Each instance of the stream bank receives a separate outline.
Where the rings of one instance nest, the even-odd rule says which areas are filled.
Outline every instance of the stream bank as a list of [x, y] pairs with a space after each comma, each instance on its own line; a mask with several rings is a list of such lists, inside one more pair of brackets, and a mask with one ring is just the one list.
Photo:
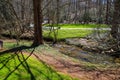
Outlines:
[[[119, 57], [111, 56], [111, 54], [110, 54], [113, 50], [108, 47], [110, 47], [112, 43], [108, 42], [108, 40], [106, 39], [103, 41], [98, 41], [94, 39], [82, 38], [74, 38], [70, 39], [66, 39], [66, 41], [64, 42], [60, 42], [56, 44], [53, 46], [51, 46], [55, 48], [64, 54], [75, 58], [83, 61], [88, 62], [95, 64], [102, 64], [106, 65], [120, 63], [120, 59]], [[106, 43], [107, 41], [107, 45]]]
[[105, 54], [101, 54], [94, 52], [86, 51], [82, 49], [81, 48], [74, 45], [68, 45], [64, 43], [60, 43], [56, 44], [52, 47], [54, 48], [61, 52], [62, 53], [71, 57], [78, 59], [82, 61], [89, 62], [95, 64], [106, 64], [104, 65], [110, 64], [114, 64], [114, 58], [110, 56]]

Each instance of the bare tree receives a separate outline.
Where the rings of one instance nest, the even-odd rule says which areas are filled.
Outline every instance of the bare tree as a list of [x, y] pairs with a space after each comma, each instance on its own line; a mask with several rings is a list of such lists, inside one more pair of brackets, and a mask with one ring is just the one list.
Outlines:
[[[120, 45], [120, 1], [118, 0], [116, 0], [113, 2], [115, 3], [114, 6], [115, 11], [114, 9], [113, 22], [112, 20], [113, 24], [112, 22], [111, 35], [117, 40], [118, 48]], [[117, 47], [117, 46], [116, 45], [116, 47]]]
[[33, 0], [34, 14], [34, 40], [33, 45], [38, 45], [43, 44], [42, 30], [42, 11], [41, 6], [42, 0]]

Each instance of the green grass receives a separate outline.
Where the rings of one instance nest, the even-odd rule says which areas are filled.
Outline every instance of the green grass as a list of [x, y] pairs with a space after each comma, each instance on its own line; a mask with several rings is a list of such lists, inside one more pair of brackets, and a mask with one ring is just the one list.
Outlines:
[[[23, 62], [23, 58], [22, 54], [18, 53], [17, 54], [19, 55], [15, 55], [15, 53], [5, 53], [7, 54], [0, 55], [0, 80], [4, 80], [6, 78], [7, 78], [6, 80], [32, 80], [31, 77], [32, 77], [29, 71], [27, 70], [30, 69], [36, 80], [76, 80], [78, 79], [74, 79], [69, 76], [65, 74], [60, 73], [56, 71], [50, 66], [49, 66], [45, 63], [32, 56], [29, 57], [26, 62]], [[9, 49], [12, 48], [17, 47], [16, 44], [16, 42], [4, 42], [4, 47], [5, 49]], [[24, 45], [28, 46], [32, 44], [31, 43], [30, 41], [22, 41], [21, 40], [20, 45]], [[43, 46], [39, 46], [41, 47], [37, 47], [41, 49], [35, 49], [35, 52], [38, 52], [36, 51], [40, 52], [39, 50], [43, 49], [41, 48], [47, 48]], [[24, 50], [30, 52], [33, 50], [31, 49], [26, 49], [28, 50]], [[29, 56], [26, 54], [24, 54], [24, 58], [26, 58]], [[22, 62], [24, 65], [21, 64], [17, 69], [17, 66]], [[10, 74], [10, 76], [8, 77], [7, 76]], [[12, 73], [12, 74], [9, 73], [13, 72]], [[16, 71], [13, 71], [14, 70]]]
[[[69, 30], [65, 29], [67, 30], [63, 29], [65, 30], [60, 29], [58, 32], [58, 37], [57, 35], [58, 40], [63, 40], [67, 38], [75, 38], [86, 37], [86, 36], [91, 34], [93, 31], [94, 30], [81, 30], [77, 29], [79, 30], [75, 29], [67, 29]], [[62, 27], [60, 28], [97, 28], [98, 27], [103, 28], [107, 28], [108, 26], [104, 24], [99, 25], [95, 24], [60, 24], [58, 25]], [[49, 31], [44, 31], [43, 36], [48, 39], [53, 39], [54, 38], [54, 34], [53, 31], [50, 35], [49, 37], [48, 35]], [[48, 24], [45, 26], [50, 26]], [[54, 26], [56, 26], [55, 23]]]
[[[36, 80], [77, 80], [72, 78], [71, 77], [64, 74], [64, 75], [59, 73], [52, 69], [52, 68], [41, 61], [39, 61], [34, 57], [32, 56], [28, 58], [26, 62], [23, 62], [24, 65], [23, 67], [22, 63], [17, 69], [17, 65], [19, 65], [23, 59], [22, 55], [21, 54], [17, 55], [19, 56], [19, 58], [13, 54], [9, 55], [11, 54], [7, 54], [0, 56], [0, 80], [4, 80], [6, 78], [7, 78], [6, 80], [33, 80], [30, 78], [34, 78], [30, 75], [32, 74], [33, 74]], [[24, 55], [25, 59], [28, 55]], [[15, 70], [15, 71], [12, 70], [16, 69]], [[9, 76], [9, 77], [6, 76], [10, 75]], [[30, 73], [31, 70], [31, 74]]]
[[[57, 36], [58, 40], [63, 40], [69, 38], [77, 38], [84, 37], [92, 33], [92, 30], [86, 30], [88, 31], [84, 30], [59, 30], [58, 33], [58, 38]], [[54, 38], [54, 33], [52, 32], [49, 37], [48, 35], [49, 31], [44, 31], [44, 37], [52, 39]]]
[[[21, 64], [18, 68], [15, 67], [21, 63], [20, 61], [20, 60], [22, 61], [23, 61], [23, 58], [21, 54], [19, 52], [19, 55], [18, 55], [20, 59], [19, 61], [18, 57], [14, 55], [16, 54], [7, 53], [9, 54], [0, 55], [0, 80], [4, 80], [10, 72], [14, 70], [16, 68], [16, 70], [9, 76], [7, 80], [31, 80], [31, 76], [27, 69], [22, 65]], [[62, 73], [57, 72], [52, 68], [44, 63], [45, 62], [40, 61], [34, 57], [32, 56], [28, 58], [27, 63], [29, 67], [29, 68], [34, 76], [35, 76], [36, 80], [76, 80], [78, 79], [74, 79], [69, 76], [65, 74], [60, 74]], [[109, 68], [109, 65], [107, 66], [103, 64], [94, 64], [86, 62], [81, 61], [77, 59], [72, 58], [62, 54], [56, 50], [52, 48], [47, 45], [42, 45], [40, 46], [35, 49], [35, 53], [40, 54], [44, 54], [48, 55], [49, 54], [53, 56], [54, 57], [58, 56], [62, 58], [63, 59], [69, 60], [70, 59], [75, 61], [73, 62], [81, 62], [79, 63], [84, 66], [81, 68], [83, 68], [87, 70], [96, 70], [98, 69], [103, 70]], [[5, 42], [6, 46], [5, 44], [4, 47], [12, 48], [14, 46], [15, 42], [12, 42], [10, 45], [9, 42]], [[30, 44], [31, 42], [26, 43], [26, 42], [25, 40], [26, 45]], [[22, 63], [27, 67], [25, 62]], [[25, 59], [28, 55], [24, 55]], [[33, 49], [28, 49], [28, 51], [30, 51]], [[43, 52], [44, 52], [45, 50], [45, 53], [40, 53]], [[16, 57], [13, 57], [14, 56]]]
[[[18, 46], [16, 42], [4, 42], [3, 47], [6, 49], [13, 48]], [[29, 46], [33, 43], [31, 41], [27, 41], [23, 40], [19, 42], [19, 46], [24, 45]]]
[[[104, 24], [99, 24], [101, 25], [97, 24], [59, 24], [58, 27], [59, 26], [62, 28], [98, 28], [96, 27], [103, 28], [107, 28], [108, 26]], [[46, 26], [51, 26], [47, 24]], [[56, 25], [53, 26], [58, 26]]]

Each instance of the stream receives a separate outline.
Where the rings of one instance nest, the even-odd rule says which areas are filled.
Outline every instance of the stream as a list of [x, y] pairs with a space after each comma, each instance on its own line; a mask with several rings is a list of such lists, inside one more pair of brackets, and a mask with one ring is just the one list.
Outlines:
[[[66, 39], [65, 42], [60, 42], [54, 45], [53, 47], [60, 51], [60, 52], [64, 54], [72, 57], [83, 61], [92, 63], [97, 64], [111, 64], [120, 63], [120, 57], [116, 58], [118, 57], [109, 56], [112, 54], [110, 52], [114, 51], [112, 49], [108, 49], [114, 44], [112, 40], [114, 39], [110, 37], [110, 32], [100, 33], [94, 32], [94, 33], [85, 38], [74, 38]], [[107, 51], [107, 55], [106, 53], [105, 51]]]
[[95, 52], [91, 52], [83, 50], [81, 48], [74, 45], [70, 45], [63, 43], [60, 43], [56, 44], [52, 47], [58, 50], [62, 53], [71, 57], [78, 59], [82, 61], [89, 62], [95, 64], [113, 64], [114, 63], [114, 59], [110, 56], [104, 54], [100, 54]]

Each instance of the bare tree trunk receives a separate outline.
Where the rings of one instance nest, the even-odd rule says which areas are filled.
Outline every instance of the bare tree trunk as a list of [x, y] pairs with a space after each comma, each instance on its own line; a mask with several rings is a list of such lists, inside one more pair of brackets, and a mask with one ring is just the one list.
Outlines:
[[120, 1], [119, 0], [115, 0], [114, 10], [115, 8], [114, 12], [113, 19], [112, 23], [113, 21], [112, 26], [111, 35], [115, 38], [119, 40], [120, 42]]
[[33, 45], [38, 45], [43, 44], [42, 30], [42, 16], [41, 5], [41, 1], [43, 0], [33, 0], [34, 14], [34, 40]]
[[109, 19], [108, 21], [109, 17], [109, 13], [110, 7], [109, 9], [110, 5], [109, 7], [110, 3], [110, 2], [111, 1], [107, 0], [106, 11], [106, 18], [105, 23], [108, 24], [109, 24]]

